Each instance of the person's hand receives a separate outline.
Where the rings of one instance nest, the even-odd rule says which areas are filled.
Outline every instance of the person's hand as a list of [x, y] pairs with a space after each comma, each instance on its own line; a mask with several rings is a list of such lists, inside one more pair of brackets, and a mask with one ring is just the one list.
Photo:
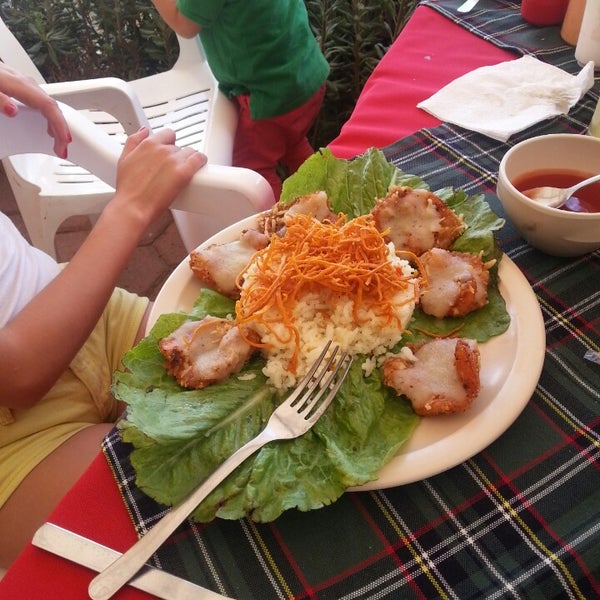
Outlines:
[[56, 101], [45, 93], [34, 80], [16, 71], [0, 62], [0, 109], [3, 114], [11, 118], [18, 114], [18, 107], [13, 98], [41, 112], [48, 122], [47, 132], [54, 140], [54, 150], [57, 156], [67, 158], [67, 146], [72, 140], [67, 123]]
[[169, 128], [151, 136], [146, 127], [128, 137], [118, 164], [116, 189], [117, 193], [111, 204], [119, 204], [119, 210], [127, 213], [131, 211], [148, 224], [169, 207], [178, 194], [186, 187], [197, 170], [206, 163], [206, 156], [190, 148], [181, 148], [175, 145], [175, 133]]

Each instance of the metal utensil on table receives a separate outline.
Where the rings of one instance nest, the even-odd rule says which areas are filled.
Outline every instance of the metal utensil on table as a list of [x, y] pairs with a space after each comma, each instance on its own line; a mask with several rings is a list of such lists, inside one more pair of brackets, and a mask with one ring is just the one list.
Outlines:
[[561, 188], [546, 186], [533, 188], [523, 191], [523, 194], [542, 205], [554, 208], [559, 208], [565, 204], [575, 192], [584, 187], [600, 181], [600, 174], [588, 178], [568, 188]]
[[[352, 360], [344, 351], [335, 362], [339, 350], [338, 346], [333, 347], [329, 357], [325, 358], [332, 342], [328, 342], [318, 358], [293, 393], [274, 411], [262, 432], [239, 449], [224, 462], [195, 490], [167, 514], [124, 554], [93, 579], [88, 589], [90, 596], [93, 600], [106, 600], [131, 579], [150, 557], [170, 535], [189, 515], [207, 495], [246, 459], [270, 441], [295, 438], [307, 432], [318, 420], [334, 398], [349, 370]], [[320, 398], [329, 391], [326, 398], [319, 404]]]
[[458, 7], [457, 11], [460, 13], [467, 13], [469, 12], [475, 7], [479, 0], [466, 0], [465, 2]]
[[[45, 523], [36, 532], [32, 540], [32, 544], [40, 548], [95, 571], [100, 572], [120, 557], [121, 553], [75, 533], [51, 523]], [[140, 571], [130, 582], [131, 586], [154, 595], [164, 600], [230, 600], [229, 598], [164, 571], [145, 565]]]

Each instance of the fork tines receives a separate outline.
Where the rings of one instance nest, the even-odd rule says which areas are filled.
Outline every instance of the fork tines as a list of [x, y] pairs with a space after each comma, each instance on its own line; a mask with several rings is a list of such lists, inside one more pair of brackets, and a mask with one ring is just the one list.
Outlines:
[[[307, 400], [301, 411], [306, 419], [317, 420], [327, 408], [340, 388], [349, 370], [353, 360], [346, 351], [341, 354], [335, 363], [334, 362], [339, 351], [339, 345], [334, 346], [329, 356], [321, 367], [320, 365], [331, 344], [331, 341], [329, 341], [302, 383], [309, 377], [312, 379], [303, 397]], [[329, 393], [321, 405], [315, 408], [318, 402], [328, 390]], [[319, 390], [312, 398], [310, 394], [320, 385]], [[314, 373], [318, 370], [317, 374]]]

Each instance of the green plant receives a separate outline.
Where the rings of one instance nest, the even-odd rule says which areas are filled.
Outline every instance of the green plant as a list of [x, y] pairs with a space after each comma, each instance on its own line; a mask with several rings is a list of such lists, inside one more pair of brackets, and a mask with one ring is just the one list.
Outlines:
[[46, 80], [50, 82], [73, 79], [113, 76], [130, 79], [162, 71], [170, 67], [176, 58], [178, 50], [174, 34], [163, 22], [149, 0], [115, 0], [108, 2], [97, 0], [46, 0], [42, 2], [34, 0], [6, 0], [0, 4], [0, 12], [5, 22], [27, 51]]
[[[53, 81], [109, 76], [133, 79], [168, 69], [176, 60], [178, 48], [176, 38], [160, 17], [149, 0], [113, 0], [109, 2], [98, 0], [5, 0], [0, 3], [0, 15], [28, 52], [46, 80]], [[322, 111], [311, 133], [311, 141], [315, 147], [324, 146], [336, 136], [351, 113], [362, 88], [373, 69], [397, 36], [417, 5], [419, 0], [305, 0], [311, 26], [331, 67]]]

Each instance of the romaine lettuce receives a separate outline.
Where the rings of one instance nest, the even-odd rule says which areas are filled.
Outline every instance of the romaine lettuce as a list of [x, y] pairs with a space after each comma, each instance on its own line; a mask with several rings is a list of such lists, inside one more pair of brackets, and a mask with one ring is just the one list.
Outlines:
[[[131, 459], [138, 487], [157, 501], [169, 505], [181, 499], [241, 445], [258, 434], [281, 399], [277, 392], [266, 385], [260, 356], [251, 360], [239, 374], [222, 383], [200, 390], [184, 390], [164, 370], [164, 360], [158, 348], [158, 340], [172, 332], [187, 318], [199, 319], [208, 314], [223, 316], [234, 313], [233, 301], [204, 289], [189, 314], [168, 314], [160, 317], [147, 338], [123, 357], [128, 372], [114, 374], [113, 393], [128, 404], [127, 417], [119, 423], [124, 441], [134, 444]], [[217, 516], [234, 520], [244, 516], [263, 522], [272, 520], [288, 509], [311, 510], [334, 502], [347, 488], [371, 481], [410, 436], [419, 421], [407, 401], [384, 386], [378, 369], [365, 378], [359, 357], [331, 407], [310, 432], [295, 440], [269, 444], [244, 463], [199, 506], [191, 517], [206, 522]], [[417, 177], [403, 173], [387, 162], [382, 152], [374, 149], [351, 161], [337, 159], [326, 149], [315, 154], [284, 184], [282, 200], [320, 189], [326, 190], [334, 209], [355, 216], [370, 211], [377, 198], [384, 196], [390, 184], [427, 188], [427, 184]], [[492, 272], [488, 305], [464, 319], [434, 319], [416, 310], [405, 341], [415, 341], [424, 337], [423, 331], [441, 335], [461, 326], [461, 335], [484, 341], [503, 332], [510, 321], [497, 286], [497, 271]], [[454, 245], [457, 250], [482, 253], [486, 259], [501, 257], [492, 232], [503, 225], [480, 196], [472, 197], [447, 188], [436, 192], [463, 217], [469, 228]]]

